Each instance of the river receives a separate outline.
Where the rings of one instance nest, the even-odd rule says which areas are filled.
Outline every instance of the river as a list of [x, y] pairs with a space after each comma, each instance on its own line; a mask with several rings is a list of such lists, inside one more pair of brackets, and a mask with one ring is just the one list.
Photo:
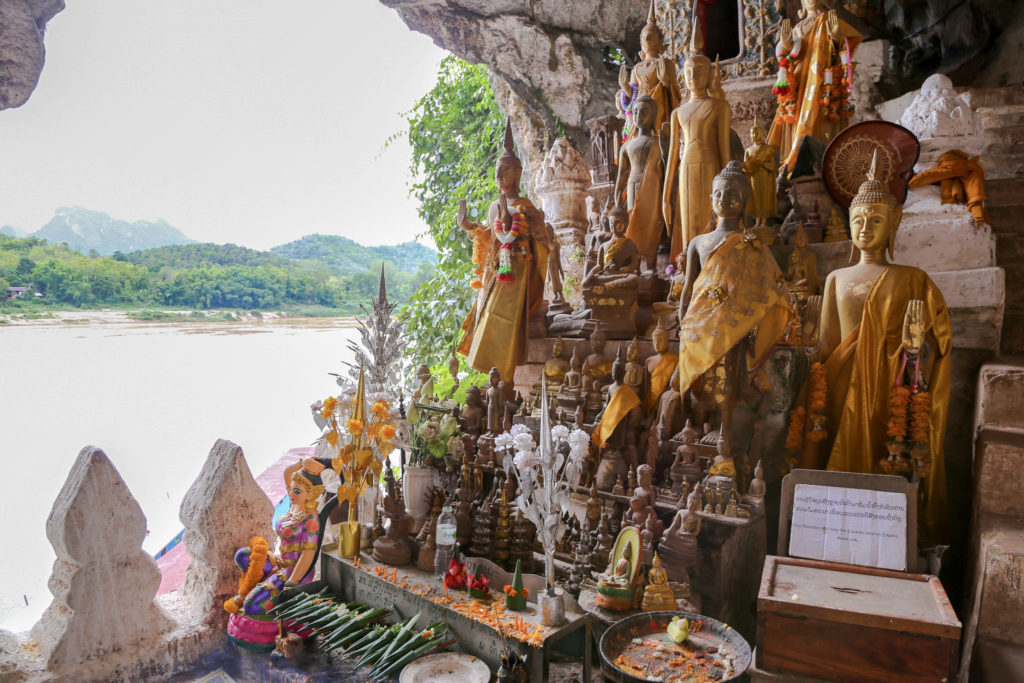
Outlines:
[[56, 555], [45, 535], [45, 520], [78, 452], [86, 445], [102, 447], [119, 471], [147, 517], [149, 533], [143, 547], [154, 554], [181, 529], [177, 508], [218, 437], [240, 444], [255, 476], [290, 448], [309, 444], [319, 434], [310, 416], [309, 404], [338, 390], [329, 372], [344, 372], [343, 361], [352, 358], [347, 342], [358, 335], [350, 320], [301, 318], [227, 323], [138, 323], [112, 312], [77, 315], [81, 322], [45, 321], [0, 326], [0, 504], [6, 513], [0, 532], [0, 545], [5, 551], [0, 562], [0, 627], [16, 631], [29, 629], [52, 599], [46, 584]]

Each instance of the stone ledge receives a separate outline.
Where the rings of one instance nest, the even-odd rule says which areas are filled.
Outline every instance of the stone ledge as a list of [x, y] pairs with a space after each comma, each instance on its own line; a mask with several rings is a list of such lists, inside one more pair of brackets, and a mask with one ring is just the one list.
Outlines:
[[1021, 496], [1018, 484], [1020, 474], [1024, 469], [1024, 431], [1013, 432], [991, 429], [983, 429], [978, 437], [974, 453], [975, 519], [982, 521], [990, 515], [996, 515], [1024, 519], [1024, 500]]
[[953, 347], [993, 350], [998, 350], [1000, 342], [1005, 294], [1004, 271], [1000, 268], [993, 267], [943, 272], [928, 272], [942, 293], [950, 312], [953, 329]]
[[1024, 364], [990, 363], [982, 367], [979, 374], [975, 418], [975, 429], [979, 432], [987, 428], [1003, 429], [1024, 431], [1024, 411], [1020, 410], [1024, 403]]
[[975, 564], [976, 582], [980, 581], [980, 599], [976, 609], [976, 638], [990, 638], [1024, 647], [1024, 630], [1020, 629], [1024, 621], [1024, 592], [1021, 588], [1024, 583], [1024, 526], [1017, 522], [998, 520], [984, 525], [980, 536], [978, 557]]

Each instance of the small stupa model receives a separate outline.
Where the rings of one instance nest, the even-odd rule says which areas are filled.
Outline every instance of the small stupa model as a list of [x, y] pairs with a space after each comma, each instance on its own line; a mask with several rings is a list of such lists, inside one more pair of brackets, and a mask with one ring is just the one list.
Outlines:
[[490, 558], [492, 549], [492, 545], [491, 510], [489, 502], [485, 500], [473, 520], [473, 525], [472, 540], [468, 551], [469, 556], [485, 558]]
[[509, 519], [509, 508], [506, 494], [503, 489], [498, 507], [492, 546], [491, 559], [501, 567], [507, 569], [511, 567], [510, 560], [511, 523]]

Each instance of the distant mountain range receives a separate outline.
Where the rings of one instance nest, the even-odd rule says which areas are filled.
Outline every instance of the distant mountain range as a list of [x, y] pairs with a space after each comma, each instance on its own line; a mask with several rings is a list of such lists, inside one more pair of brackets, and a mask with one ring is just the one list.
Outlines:
[[153, 265], [162, 260], [196, 266], [213, 264], [224, 265], [260, 263], [278, 265], [293, 261], [319, 261], [329, 266], [332, 271], [342, 274], [368, 271], [381, 260], [392, 261], [398, 270], [413, 273], [423, 264], [435, 264], [436, 252], [421, 244], [411, 241], [395, 245], [365, 246], [342, 236], [313, 234], [273, 248], [268, 253], [232, 245], [200, 244], [163, 220], [126, 222], [112, 217], [105, 213], [77, 207], [65, 207], [57, 210], [53, 219], [33, 234], [8, 225], [0, 228], [0, 233], [15, 237], [31, 237], [44, 239], [55, 244], [66, 243], [75, 250], [88, 253], [91, 249], [104, 256], [119, 252], [133, 255], [129, 260], [142, 265]]

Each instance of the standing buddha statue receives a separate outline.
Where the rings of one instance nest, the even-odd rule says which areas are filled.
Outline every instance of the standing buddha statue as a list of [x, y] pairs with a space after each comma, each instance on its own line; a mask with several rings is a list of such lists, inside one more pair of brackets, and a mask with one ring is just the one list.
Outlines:
[[753, 344], [746, 356], [750, 367], [756, 367], [781, 337], [790, 317], [791, 309], [787, 291], [772, 253], [752, 235], [740, 230], [739, 220], [750, 197], [750, 184], [738, 161], [732, 161], [715, 177], [711, 199], [717, 219], [716, 230], [692, 240], [688, 247], [686, 283], [680, 305], [680, 389], [684, 391], [756, 329]]
[[[676, 75], [675, 61], [665, 53], [664, 34], [657, 25], [654, 0], [651, 0], [647, 23], [641, 32], [641, 59], [628, 74], [626, 65], [620, 66], [619, 81], [621, 88], [618, 94], [617, 108], [628, 118], [631, 112], [635, 121], [637, 114], [637, 105], [641, 96], [648, 96], [657, 106], [655, 111], [654, 130], [659, 131], [673, 110], [678, 107], [682, 99]], [[630, 127], [629, 136], [634, 137], [637, 133], [637, 126]]]
[[637, 394], [643, 400], [646, 390], [646, 374], [644, 365], [640, 363], [640, 351], [638, 338], [635, 335], [627, 347], [626, 356], [626, 360], [625, 381]]
[[625, 198], [625, 206], [630, 213], [626, 236], [634, 242], [648, 265], [653, 264], [665, 227], [660, 205], [662, 193], [663, 162], [658, 137], [654, 127], [658, 114], [658, 105], [649, 95], [643, 95], [635, 102], [634, 113], [637, 134], [621, 146], [619, 154], [618, 171], [615, 187], [615, 198], [620, 199]]
[[[724, 100], [711, 97], [708, 92], [711, 76], [711, 62], [701, 51], [703, 47], [703, 32], [697, 17], [695, 17], [691, 37], [691, 45], [684, 64], [684, 77], [690, 99], [672, 112], [666, 174], [663, 187], [662, 207], [665, 224], [670, 226], [671, 238], [670, 257], [674, 258], [680, 252], [685, 250], [694, 237], [705, 232], [712, 217], [710, 198], [714, 178], [731, 158], [730, 141], [731, 106]], [[677, 185], [678, 191], [677, 197], [672, 196]]]
[[861, 41], [861, 35], [838, 17], [836, 10], [827, 9], [823, 0], [801, 0], [800, 22], [794, 27], [788, 18], [781, 23], [776, 53], [781, 65], [786, 64], [780, 71], [780, 81], [775, 84], [788, 89], [779, 91], [780, 104], [767, 138], [768, 143], [779, 149], [787, 169], [792, 170], [802, 137], [812, 135], [827, 143], [845, 126], [849, 111], [833, 111], [821, 102], [827, 88], [834, 110], [837, 97], [844, 98], [841, 89], [849, 89], [842, 81], [848, 77], [853, 53]]
[[[654, 409], [662, 393], [669, 385], [669, 381], [675, 368], [678, 364], [678, 354], [669, 352], [669, 333], [662, 323], [660, 316], [658, 322], [652, 334], [652, 340], [655, 353], [648, 358], [645, 363], [648, 391], [645, 399], [644, 408], [649, 413]], [[675, 432], [665, 435], [668, 439]]]
[[477, 298], [463, 325], [464, 336], [458, 350], [465, 355], [474, 369], [485, 373], [495, 366], [503, 377], [513, 378], [515, 368], [525, 360], [528, 335], [528, 322], [543, 300], [548, 245], [543, 213], [518, 193], [523, 167], [514, 151], [510, 119], [506, 121], [504, 151], [497, 161], [495, 176], [501, 196], [489, 206], [486, 226], [467, 219], [465, 200], [460, 201], [457, 224], [473, 238], [475, 262], [481, 276]]
[[777, 188], [776, 183], [778, 150], [765, 142], [765, 132], [755, 115], [753, 125], [750, 130], [752, 145], [745, 150], [743, 167], [751, 182], [752, 188], [752, 201], [751, 212], [757, 225], [767, 225], [775, 216], [777, 208]]
[[[826, 466], [831, 470], [871, 473], [902, 473], [920, 482], [919, 518], [924, 538], [941, 543], [947, 534], [945, 469], [943, 445], [949, 400], [952, 335], [949, 312], [939, 288], [922, 269], [889, 263], [903, 209], [889, 190], [888, 182], [877, 174], [877, 151], [866, 179], [850, 206], [851, 237], [861, 256], [857, 264], [831, 272], [827, 278], [823, 298], [819, 339], [827, 390], [827, 419], [833, 437], [805, 448], [804, 467]], [[909, 470], [890, 469], [901, 463], [909, 464]], [[809, 447], [824, 445], [821, 453], [815, 453]]]

